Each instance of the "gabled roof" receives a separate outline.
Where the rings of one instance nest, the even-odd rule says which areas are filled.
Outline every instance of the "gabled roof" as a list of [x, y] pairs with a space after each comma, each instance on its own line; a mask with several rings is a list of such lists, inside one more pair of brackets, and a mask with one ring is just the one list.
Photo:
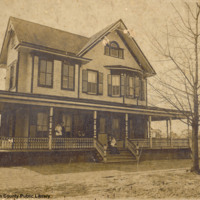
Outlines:
[[132, 36], [130, 36], [128, 32], [124, 34], [124, 30], [128, 30], [126, 26], [122, 20], [121, 19], [116, 22], [108, 26], [104, 29], [92, 36], [88, 42], [86, 44], [77, 55], [82, 56], [86, 53], [92, 48], [100, 41], [104, 39], [104, 37], [108, 35], [109, 33], [113, 31], [117, 31], [117, 32], [125, 44], [136, 61], [140, 67], [142, 67], [149, 76], [157, 74], [145, 56]]
[[[36, 45], [40, 48], [44, 47], [53, 50], [59, 51], [63, 54], [69, 53], [76, 56], [81, 57], [101, 40], [103, 40], [106, 35], [113, 31], [117, 31], [119, 35], [133, 56], [136, 61], [144, 70], [146, 74], [150, 76], [155, 74], [155, 72], [151, 65], [146, 58], [139, 47], [134, 39], [129, 35], [124, 33], [124, 30], [128, 30], [127, 29], [124, 23], [121, 19], [114, 23], [108, 26], [91, 37], [90, 38], [71, 33], [53, 28], [35, 23], [20, 19], [12, 17], [10, 17], [8, 24], [9, 28], [11, 26], [15, 33], [20, 44], [32, 45]], [[6, 52], [9, 41], [8, 27], [7, 28], [1, 52], [0, 59], [0, 64], [5, 64]]]
[[[58, 50], [65, 52], [69, 52], [76, 55], [84, 45], [88, 42], [89, 38], [75, 34], [60, 30], [46, 26], [35, 23], [20, 19], [12, 17], [10, 17], [8, 24], [8, 28], [11, 24], [16, 34], [19, 43], [26, 43], [31, 44], [38, 45], [42, 47], [45, 47]], [[9, 42], [9, 40], [5, 38], [9, 35], [6, 33], [0, 57], [0, 63], [4, 63], [2, 61], [2, 53], [7, 46], [6, 42]]]

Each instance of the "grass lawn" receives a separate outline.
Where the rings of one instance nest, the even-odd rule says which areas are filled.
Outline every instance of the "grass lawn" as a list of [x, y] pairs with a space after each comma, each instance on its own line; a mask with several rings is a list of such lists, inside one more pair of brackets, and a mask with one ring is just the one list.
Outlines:
[[110, 199], [160, 199], [166, 198], [171, 199], [175, 198], [184, 199], [193, 198], [197, 199], [200, 198], [200, 176], [191, 173], [187, 171], [191, 166], [191, 160], [184, 159], [186, 160], [167, 160], [145, 161], [141, 162], [137, 170], [136, 163], [122, 164], [82, 163], [57, 164], [34, 166], [12, 167], [4, 167], [0, 168], [0, 175], [1, 179], [0, 184], [0, 195], [3, 194], [27, 194], [31, 196], [40, 194], [43, 195], [50, 195], [52, 199]]

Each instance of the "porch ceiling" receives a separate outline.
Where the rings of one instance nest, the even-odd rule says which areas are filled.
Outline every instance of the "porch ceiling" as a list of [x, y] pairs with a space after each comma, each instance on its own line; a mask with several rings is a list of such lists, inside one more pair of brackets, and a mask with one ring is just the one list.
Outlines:
[[44, 106], [51, 107], [70, 108], [74, 109], [91, 110], [102, 111], [122, 113], [135, 114], [141, 115], [152, 116], [152, 121], [170, 119], [168, 118], [177, 119], [182, 118], [182, 119], [186, 118], [186, 116], [187, 112], [185, 115], [175, 110], [157, 108], [157, 107], [140, 106], [128, 105], [126, 104], [109, 102], [93, 100], [81, 99], [64, 97], [45, 95], [36, 94], [18, 93], [11, 92], [5, 91], [0, 91], [0, 111], [3, 107], [3, 104], [6, 103], [26, 105]]

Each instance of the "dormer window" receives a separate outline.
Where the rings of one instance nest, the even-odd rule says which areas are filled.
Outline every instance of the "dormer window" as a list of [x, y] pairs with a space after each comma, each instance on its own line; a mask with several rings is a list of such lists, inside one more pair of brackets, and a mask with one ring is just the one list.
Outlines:
[[119, 46], [117, 42], [113, 41], [114, 42], [111, 42], [105, 46], [105, 55], [111, 56], [114, 57], [123, 59], [124, 57], [124, 52], [122, 51], [125, 51], [121, 48]]

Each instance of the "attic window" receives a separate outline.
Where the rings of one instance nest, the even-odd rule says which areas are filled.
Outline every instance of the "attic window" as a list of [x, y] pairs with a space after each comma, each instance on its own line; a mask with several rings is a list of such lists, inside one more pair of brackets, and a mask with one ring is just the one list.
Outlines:
[[118, 43], [116, 41], [112, 41], [114, 42], [111, 42], [105, 46], [105, 49], [104, 54], [110, 56], [123, 59], [124, 57], [124, 52], [123, 52], [124, 50], [123, 49], [119, 47]]

